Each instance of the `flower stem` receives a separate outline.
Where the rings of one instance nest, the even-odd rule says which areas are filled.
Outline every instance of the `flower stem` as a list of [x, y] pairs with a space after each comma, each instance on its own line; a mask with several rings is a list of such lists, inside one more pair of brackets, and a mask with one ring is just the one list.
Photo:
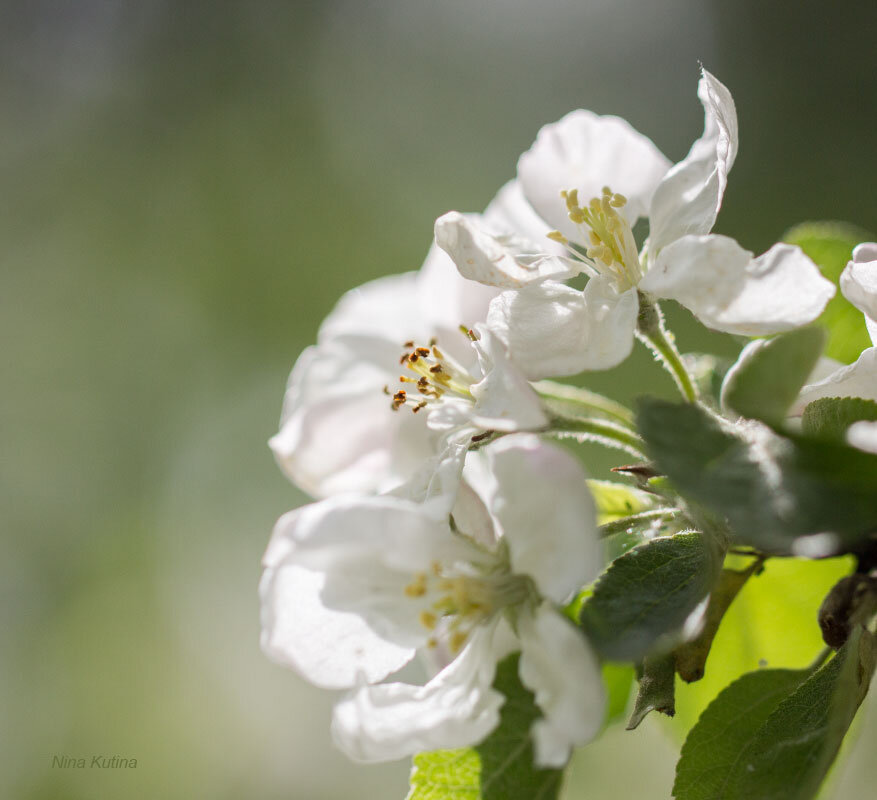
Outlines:
[[644, 451], [644, 442], [636, 433], [609, 420], [590, 417], [572, 417], [556, 414], [551, 417], [549, 428], [546, 433], [562, 438], [568, 437], [576, 439], [581, 442], [590, 441], [609, 447], [623, 450], [639, 458], [645, 458]]
[[548, 402], [552, 408], [562, 414], [564, 410], [569, 410], [576, 417], [580, 411], [585, 416], [595, 413], [605, 417], [630, 429], [634, 430], [634, 417], [632, 411], [625, 406], [611, 399], [587, 389], [549, 380], [533, 382], [532, 386], [543, 400]]
[[671, 375], [687, 402], [695, 403], [698, 399], [698, 391], [682, 360], [681, 356], [675, 345], [673, 336], [666, 328], [660, 306], [640, 293], [640, 308], [638, 320], [637, 336], [654, 354], [656, 358]]

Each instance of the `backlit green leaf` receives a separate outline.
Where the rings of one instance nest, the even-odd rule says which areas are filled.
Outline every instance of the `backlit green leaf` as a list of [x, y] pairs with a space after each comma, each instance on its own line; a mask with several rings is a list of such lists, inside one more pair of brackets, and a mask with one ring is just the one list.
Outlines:
[[714, 572], [714, 555], [702, 534], [689, 532], [666, 537], [660, 537], [639, 545], [614, 561], [597, 583], [581, 608], [580, 621], [592, 644], [604, 658], [623, 661], [640, 659], [664, 636], [678, 631], [692, 611], [708, 592]]
[[817, 362], [822, 351], [826, 337], [822, 328], [810, 327], [792, 331], [773, 338], [751, 344], [726, 377], [722, 392], [722, 399], [725, 405], [744, 417], [759, 419], [772, 424], [781, 424]]
[[[865, 241], [873, 241], [873, 235], [847, 224], [834, 222], [807, 222], [794, 227], [783, 236], [784, 241], [799, 246], [820, 268], [824, 276], [837, 285], [839, 277], [851, 257], [852, 249], [858, 244]], [[864, 348], [871, 345], [864, 323], [863, 315], [838, 292], [829, 302], [818, 322], [830, 332], [825, 354], [845, 363], [852, 363]]]

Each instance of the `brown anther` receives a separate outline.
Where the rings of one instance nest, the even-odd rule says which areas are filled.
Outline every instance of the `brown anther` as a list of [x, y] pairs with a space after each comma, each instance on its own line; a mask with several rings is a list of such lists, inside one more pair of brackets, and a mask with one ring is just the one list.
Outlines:
[[398, 400], [404, 402], [407, 398], [407, 393], [403, 390], [398, 390], [393, 396], [394, 400]]
[[442, 372], [443, 370], [441, 364], [437, 364], [430, 367], [429, 371], [434, 374], [438, 374]]
[[408, 353], [404, 353], [401, 357], [399, 363], [402, 364], [406, 363], [408, 361], [409, 357]]
[[436, 337], [432, 337], [429, 342], [429, 346], [434, 348], [437, 343], [437, 339]]
[[430, 352], [429, 348], [423, 347], [415, 347], [415, 353], [420, 356], [425, 358], [429, 356]]
[[427, 401], [422, 401], [412, 408], [412, 413], [416, 413], [423, 408], [427, 406]]
[[419, 387], [423, 387], [428, 386], [429, 382], [427, 378], [424, 375], [417, 380], [417, 384]]
[[416, 342], [412, 341], [408, 341], [403, 344], [403, 348], [409, 349], [414, 348]]
[[418, 361], [419, 357], [419, 356], [416, 351], [411, 353], [411, 354], [407, 356], [407, 359], [409, 363], [414, 363]]
[[385, 395], [389, 395], [391, 394], [388, 386], [386, 385], [385, 385], [382, 390]]

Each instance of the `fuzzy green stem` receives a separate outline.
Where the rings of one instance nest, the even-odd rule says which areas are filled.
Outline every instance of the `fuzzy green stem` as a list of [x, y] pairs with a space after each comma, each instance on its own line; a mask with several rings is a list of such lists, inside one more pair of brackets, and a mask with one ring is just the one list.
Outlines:
[[640, 293], [640, 309], [638, 318], [637, 337], [648, 347], [673, 378], [682, 394], [688, 402], [695, 403], [698, 399], [698, 390], [684, 365], [680, 354], [674, 343], [673, 335], [667, 330], [660, 307]]
[[577, 438], [582, 441], [592, 441], [610, 447], [623, 450], [639, 458], [645, 458], [644, 451], [644, 442], [636, 433], [611, 421], [603, 419], [579, 417], [569, 417], [561, 415], [552, 415], [547, 433], [561, 437], [566, 436]]
[[583, 388], [548, 380], [533, 382], [532, 386], [542, 399], [547, 402], [552, 409], [562, 414], [567, 409], [577, 416], [580, 411], [584, 417], [594, 413], [612, 420], [632, 430], [634, 429], [634, 414], [627, 407], [607, 397]]

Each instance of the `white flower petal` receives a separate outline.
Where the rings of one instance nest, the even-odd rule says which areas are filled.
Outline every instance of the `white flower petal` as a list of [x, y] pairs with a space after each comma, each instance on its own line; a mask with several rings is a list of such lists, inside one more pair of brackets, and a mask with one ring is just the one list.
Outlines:
[[581, 233], [569, 219], [561, 192], [577, 188], [580, 202], [585, 203], [593, 197], [600, 197], [604, 186], [627, 197], [629, 203], [621, 210], [631, 223], [646, 213], [654, 190], [670, 166], [670, 162], [648, 138], [639, 133], [624, 120], [613, 116], [599, 116], [589, 111], [578, 110], [570, 113], [557, 122], [545, 126], [540, 130], [534, 143], [519, 159], [517, 173], [525, 197], [536, 212], [551, 226], [575, 241], [581, 238]]
[[[850, 261], [839, 278], [841, 292], [848, 301], [865, 314], [866, 320], [869, 324], [869, 331], [874, 342], [875, 334], [875, 323], [877, 323], [877, 258], [870, 261]], [[868, 251], [857, 248], [859, 255]]]
[[755, 260], [731, 238], [717, 235], [681, 237], [663, 250], [640, 284], [641, 289], [656, 296], [674, 299], [687, 307], [708, 327], [732, 333], [755, 336], [767, 335], [803, 325], [817, 318], [834, 292], [834, 285], [822, 277], [816, 265], [797, 247], [780, 243]]
[[520, 183], [516, 178], [504, 184], [485, 210], [483, 216], [484, 221], [493, 229], [517, 233], [524, 238], [536, 243], [544, 252], [555, 255], [565, 255], [565, 250], [560, 244], [547, 238], [547, 234], [552, 230], [533, 209], [525, 197]]
[[552, 281], [501, 294], [492, 302], [488, 316], [488, 326], [505, 342], [512, 360], [530, 380], [575, 374], [584, 370], [607, 369], [623, 361], [632, 349], [638, 306], [636, 291], [632, 289], [619, 295], [607, 280], [599, 277], [590, 279], [583, 292]]
[[716, 235], [682, 237], [663, 250], [639, 284], [641, 290], [660, 298], [674, 299], [690, 309], [705, 321], [711, 319], [739, 294], [745, 281], [745, 270], [752, 258], [752, 253], [743, 249], [732, 238]]
[[346, 292], [320, 327], [317, 343], [322, 343], [339, 336], [350, 335], [379, 338], [399, 346], [408, 339], [429, 338], [430, 327], [417, 305], [417, 289], [418, 273], [410, 272], [379, 278]]
[[853, 249], [852, 256], [852, 260], [857, 263], [864, 263], [877, 260], [877, 243], [873, 242], [862, 242]]
[[798, 247], [778, 243], [749, 264], [746, 269], [745, 281], [739, 295], [713, 318], [711, 327], [728, 332], [752, 336], [760, 336], [789, 330], [809, 323], [818, 318], [835, 292], [835, 285], [823, 277], [818, 268]]
[[868, 452], [877, 454], [877, 422], [873, 421], [859, 421], [852, 424], [846, 432], [846, 440], [852, 446]]
[[502, 538], [508, 545], [512, 571], [532, 577], [542, 595], [561, 604], [598, 575], [602, 567], [601, 547], [597, 534], [596, 512], [593, 499], [586, 487], [584, 474], [577, 460], [562, 448], [542, 442], [536, 435], [521, 434], [505, 437], [485, 449], [496, 481], [496, 488], [488, 503], [491, 513], [500, 526]]
[[435, 561], [445, 564], [482, 561], [487, 557], [464, 538], [450, 535], [447, 521], [436, 520], [426, 508], [396, 496], [337, 496], [304, 507], [278, 520], [266, 558], [266, 566], [279, 570], [288, 563], [326, 574], [320, 597], [326, 607], [337, 611], [359, 613], [378, 635], [403, 647], [417, 647], [426, 641], [428, 633], [420, 621], [420, 612], [427, 609], [435, 599], [429, 594], [411, 595], [408, 589], [418, 574], [429, 574]]
[[424, 751], [472, 746], [483, 740], [498, 724], [500, 708], [505, 698], [491, 687], [495, 673], [496, 657], [491, 651], [490, 630], [478, 630], [472, 637], [462, 652], [446, 667], [424, 686], [395, 683], [364, 687], [355, 691], [336, 706], [333, 718], [332, 733], [336, 744], [352, 759], [362, 762], [375, 762], [399, 759]]
[[342, 492], [368, 492], [385, 490], [404, 481], [433, 450], [432, 435], [427, 429], [424, 418], [400, 411], [395, 413], [382, 388], [394, 381], [400, 347], [380, 339], [345, 335], [306, 349], [299, 358], [290, 376], [284, 400], [280, 430], [269, 442], [279, 465], [291, 480], [313, 496], [323, 497]]
[[532, 615], [522, 614], [518, 624], [522, 650], [519, 671], [522, 682], [534, 692], [536, 702], [545, 716], [535, 722], [532, 729], [536, 764], [545, 767], [562, 767], [568, 762], [572, 747], [587, 743], [599, 732], [604, 718], [606, 699], [599, 664], [582, 633], [548, 604], [543, 604]]
[[[430, 333], [418, 343], [426, 344], [432, 335], [437, 338], [442, 349], [467, 368], [474, 362], [474, 353], [468, 338], [459, 331], [461, 325], [470, 328], [486, 319], [489, 303], [500, 291], [496, 288], [463, 278], [453, 261], [443, 250], [433, 243], [417, 278], [417, 310]], [[399, 343], [407, 340], [400, 338]]]
[[877, 401], [877, 347], [871, 347], [863, 351], [855, 363], [842, 367], [823, 380], [804, 386], [791, 413], [800, 413], [807, 404], [824, 397], [857, 397]]
[[503, 232], [492, 228], [478, 215], [464, 215], [452, 210], [437, 219], [435, 225], [435, 241], [453, 260], [464, 278], [500, 288], [519, 288], [527, 284], [548, 278], [563, 279], [574, 276], [579, 270], [557, 256], [547, 255], [544, 246], [530, 241], [512, 232]]
[[388, 641], [376, 634], [358, 614], [331, 610], [325, 607], [320, 599], [324, 578], [322, 574], [290, 565], [277, 569], [266, 568], [260, 583], [261, 609], [261, 646], [264, 652], [275, 661], [291, 667], [308, 680], [320, 687], [334, 689], [350, 687], [361, 681], [377, 682], [404, 666], [414, 656], [415, 650]]
[[477, 328], [480, 338], [475, 344], [484, 378], [470, 388], [476, 402], [473, 419], [482, 429], [503, 431], [534, 430], [545, 427], [548, 421], [542, 409], [541, 401], [524, 376], [509, 358], [505, 345], [495, 334], [482, 325]]
[[685, 235], [709, 233], [715, 223], [727, 182], [727, 176], [735, 160], [738, 144], [737, 116], [734, 102], [728, 89], [706, 70], [703, 69], [697, 92], [705, 111], [704, 131], [684, 159], [672, 167], [655, 191], [651, 204], [649, 246], [650, 252], [656, 254], [665, 246]]

